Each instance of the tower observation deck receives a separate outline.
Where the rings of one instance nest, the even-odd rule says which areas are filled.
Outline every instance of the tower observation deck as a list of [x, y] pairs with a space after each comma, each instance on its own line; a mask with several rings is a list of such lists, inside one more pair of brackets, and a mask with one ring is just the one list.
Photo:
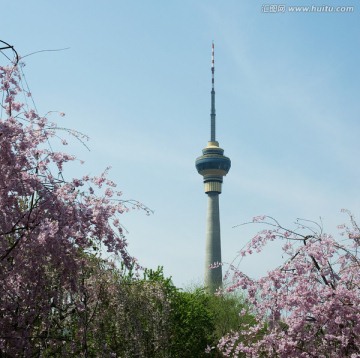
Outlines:
[[[219, 195], [222, 190], [223, 177], [229, 172], [231, 165], [230, 159], [223, 155], [224, 151], [216, 140], [216, 123], [215, 100], [214, 77], [215, 68], [214, 63], [214, 42], [212, 45], [212, 62], [211, 66], [212, 78], [211, 101], [210, 123], [211, 125], [210, 136], [210, 140], [207, 145], [202, 151], [203, 155], [197, 158], [195, 163], [198, 173], [203, 176], [204, 186], [204, 190], [208, 197], [207, 220], [206, 236], [205, 267], [205, 286], [209, 293], [214, 293], [222, 284], [222, 267], [216, 264], [221, 262], [221, 244], [220, 223], [219, 200]], [[209, 267], [215, 264], [215, 269]]]

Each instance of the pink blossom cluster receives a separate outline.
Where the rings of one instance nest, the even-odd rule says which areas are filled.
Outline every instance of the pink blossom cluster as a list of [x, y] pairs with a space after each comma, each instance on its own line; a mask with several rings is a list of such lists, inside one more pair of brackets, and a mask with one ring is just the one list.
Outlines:
[[256, 279], [251, 278], [234, 265], [229, 266], [227, 291], [242, 290], [246, 295], [247, 302], [256, 318], [257, 323], [238, 332], [231, 332], [220, 340], [218, 347], [226, 357], [291, 357], [360, 357], [360, 267], [359, 246], [360, 231], [352, 215], [348, 211], [351, 226], [341, 225], [345, 237], [338, 241], [332, 236], [323, 233], [320, 226], [314, 227], [309, 221], [299, 222], [299, 228], [295, 231], [284, 229], [275, 219], [264, 217], [254, 222], [261, 222], [271, 228], [259, 232], [240, 253], [239, 257], [264, 249], [267, 243], [274, 240], [284, 241], [283, 249], [285, 261], [282, 265], [268, 272], [266, 276]]
[[[81, 253], [92, 252], [102, 246], [119, 257], [126, 266], [131, 266], [135, 260], [127, 253], [127, 245], [119, 218], [132, 205], [147, 210], [143, 205], [132, 201], [128, 202], [120, 200], [121, 193], [115, 190], [115, 184], [107, 178], [107, 170], [98, 177], [86, 177], [64, 181], [62, 173], [65, 164], [76, 159], [71, 155], [61, 152], [53, 152], [48, 144], [61, 129], [17, 99], [23, 94], [28, 95], [21, 87], [21, 75], [17, 66], [0, 67], [0, 89], [2, 101], [0, 111], [0, 306], [0, 357], [4, 351], [11, 356], [35, 356], [32, 350], [36, 339], [44, 338], [53, 324], [51, 318], [60, 303], [64, 304], [64, 297], [68, 297], [79, 288], [79, 277], [83, 263]], [[68, 131], [71, 135], [79, 136], [77, 131]], [[55, 167], [61, 173], [55, 175], [52, 171]]]

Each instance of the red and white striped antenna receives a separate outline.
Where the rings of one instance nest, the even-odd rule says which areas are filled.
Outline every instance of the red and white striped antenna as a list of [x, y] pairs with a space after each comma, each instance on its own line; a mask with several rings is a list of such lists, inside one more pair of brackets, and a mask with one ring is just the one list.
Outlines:
[[211, 132], [210, 139], [213, 143], [216, 139], [216, 119], [215, 102], [215, 98], [214, 79], [214, 73], [215, 69], [214, 62], [214, 41], [212, 41], [212, 58], [211, 63], [212, 81], [211, 100], [211, 111], [210, 115], [211, 121]]
[[211, 63], [212, 79], [212, 88], [214, 88], [214, 73], [215, 69], [214, 62], [214, 42], [212, 42], [212, 54]]

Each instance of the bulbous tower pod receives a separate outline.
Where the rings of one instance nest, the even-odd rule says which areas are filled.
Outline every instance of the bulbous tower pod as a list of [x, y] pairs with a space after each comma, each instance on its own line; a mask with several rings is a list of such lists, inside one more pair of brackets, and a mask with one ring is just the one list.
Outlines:
[[[220, 223], [219, 200], [219, 195], [222, 190], [223, 177], [229, 172], [231, 165], [230, 159], [223, 155], [224, 151], [219, 145], [215, 138], [216, 121], [215, 104], [214, 75], [214, 44], [212, 44], [212, 67], [211, 65], [212, 77], [211, 104], [211, 138], [206, 147], [202, 150], [203, 155], [197, 158], [195, 163], [197, 171], [203, 176], [205, 193], [209, 196], [208, 197], [206, 240], [205, 271], [205, 286], [209, 293], [214, 293], [222, 284], [222, 267], [216, 264], [221, 262], [221, 244]], [[215, 268], [209, 267], [215, 264]]]

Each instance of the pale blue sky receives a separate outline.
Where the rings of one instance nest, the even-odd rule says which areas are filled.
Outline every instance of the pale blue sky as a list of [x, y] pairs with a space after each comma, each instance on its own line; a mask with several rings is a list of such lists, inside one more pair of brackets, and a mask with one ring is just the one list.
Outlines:
[[[209, 138], [209, 120], [211, 75], [210, 68], [211, 40], [215, 41], [217, 131], [220, 144], [232, 161], [232, 167], [224, 182], [221, 204], [223, 260], [229, 262], [255, 231], [256, 227], [232, 228], [256, 215], [268, 214], [289, 225], [298, 217], [316, 220], [321, 216], [329, 232], [346, 219], [339, 211], [344, 207], [350, 209], [360, 218], [359, 194], [360, 168], [358, 164], [360, 122], [360, 70], [360, 2], [354, 0], [321, 2], [304, 0], [264, 3], [252, 0], [122, 1], [117, 0], [38, 1], [6, 1], [6, 14], [1, 17], [1, 39], [10, 43], [23, 55], [39, 50], [71, 47], [68, 51], [36, 54], [26, 59], [25, 73], [40, 113], [55, 110], [66, 112], [62, 125], [79, 130], [91, 136], [90, 153], [74, 142], [68, 150], [87, 162], [82, 167], [65, 170], [65, 177], [99, 173], [109, 165], [113, 166], [109, 176], [117, 182], [125, 197], [141, 200], [156, 212], [150, 217], [134, 212], [123, 217], [123, 223], [128, 230], [129, 251], [145, 266], [163, 265], [179, 287], [201, 281], [203, 276], [206, 200], [201, 177], [196, 172], [194, 162]], [[354, 6], [353, 13], [265, 13], [261, 11], [263, 4]], [[248, 274], [258, 275], [276, 263], [279, 255], [273, 247], [264, 254], [243, 262], [243, 268]]]

